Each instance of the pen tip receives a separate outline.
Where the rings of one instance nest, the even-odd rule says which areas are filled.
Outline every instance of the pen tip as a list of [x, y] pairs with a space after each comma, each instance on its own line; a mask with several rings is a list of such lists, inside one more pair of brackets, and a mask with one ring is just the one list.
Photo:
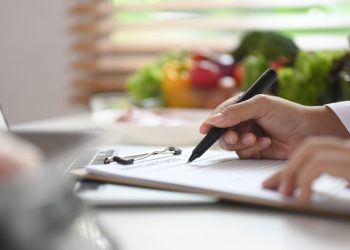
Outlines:
[[197, 153], [193, 152], [195, 153], [192, 153], [188, 160], [187, 164], [191, 163], [193, 161], [197, 158]]

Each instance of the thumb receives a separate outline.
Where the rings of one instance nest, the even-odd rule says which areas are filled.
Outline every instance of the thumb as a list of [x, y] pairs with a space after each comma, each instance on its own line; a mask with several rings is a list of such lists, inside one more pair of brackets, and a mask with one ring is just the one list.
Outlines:
[[265, 95], [258, 95], [248, 100], [243, 102], [228, 105], [224, 107], [220, 110], [216, 110], [216, 112], [211, 115], [205, 122], [206, 123], [216, 127], [220, 127], [224, 128], [234, 126], [240, 123], [253, 119], [258, 119], [262, 117], [267, 113], [267, 109], [268, 97]]

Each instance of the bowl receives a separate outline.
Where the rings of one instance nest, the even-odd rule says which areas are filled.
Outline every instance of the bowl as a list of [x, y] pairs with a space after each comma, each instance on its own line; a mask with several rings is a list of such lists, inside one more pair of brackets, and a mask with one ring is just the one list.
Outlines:
[[[119, 138], [122, 143], [150, 145], [169, 146], [185, 146], [196, 145], [203, 137], [203, 135], [199, 133], [199, 127], [203, 120], [210, 114], [210, 110], [198, 109], [181, 109], [163, 108], [147, 109], [131, 108], [135, 110], [133, 111], [123, 109], [109, 110], [100, 110], [93, 113], [93, 118], [96, 123], [109, 132]], [[132, 114], [130, 117], [130, 111]]]

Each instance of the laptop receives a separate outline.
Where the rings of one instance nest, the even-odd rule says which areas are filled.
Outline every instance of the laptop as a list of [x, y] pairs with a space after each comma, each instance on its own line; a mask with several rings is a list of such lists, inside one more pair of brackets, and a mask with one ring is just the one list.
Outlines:
[[94, 142], [98, 140], [99, 134], [91, 132], [67, 131], [37, 131], [33, 130], [27, 131], [22, 130], [14, 131], [10, 127], [3, 110], [0, 105], [0, 132], [10, 133], [34, 145], [41, 150], [47, 162], [57, 162], [57, 159], [60, 159], [62, 172], [66, 174], [75, 169], [83, 168], [87, 165], [94, 164], [99, 164], [103, 163], [104, 159], [114, 155], [116, 150], [115, 148], [103, 148], [105, 147], [97, 148], [86, 148]]

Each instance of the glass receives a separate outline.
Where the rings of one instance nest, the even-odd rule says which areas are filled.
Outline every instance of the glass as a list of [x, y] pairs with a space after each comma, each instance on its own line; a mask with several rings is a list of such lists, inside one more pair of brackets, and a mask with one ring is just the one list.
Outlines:
[[91, 97], [90, 102], [90, 108], [92, 112], [95, 112], [104, 110], [108, 110], [125, 109], [129, 108], [134, 102], [133, 98], [131, 96], [124, 92], [112, 92], [108, 93], [103, 93], [97, 94]]
[[9, 183], [0, 187], [0, 249], [23, 250], [31, 249], [40, 250], [58, 250], [73, 249], [96, 250], [116, 250], [116, 245], [105, 232], [92, 213], [73, 192], [73, 183], [70, 182], [59, 173], [51, 170], [47, 170], [34, 176]]

